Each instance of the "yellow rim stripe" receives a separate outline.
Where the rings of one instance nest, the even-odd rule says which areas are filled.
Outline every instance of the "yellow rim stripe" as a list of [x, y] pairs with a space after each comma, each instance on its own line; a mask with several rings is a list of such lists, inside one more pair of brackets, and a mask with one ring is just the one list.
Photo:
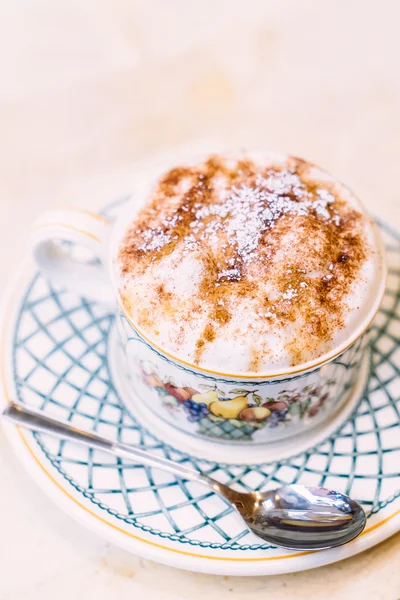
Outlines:
[[54, 211], [71, 211], [80, 213], [85, 214], [95, 219], [103, 222], [107, 224], [111, 224], [111, 221], [102, 215], [98, 213], [93, 212], [87, 209], [75, 207], [57, 207], [51, 210]]
[[35, 230], [51, 228], [58, 228], [70, 230], [84, 235], [90, 238], [99, 243], [102, 243], [99, 237], [85, 230], [79, 228], [72, 225], [67, 224], [61, 223], [47, 223], [35, 226], [34, 228]]

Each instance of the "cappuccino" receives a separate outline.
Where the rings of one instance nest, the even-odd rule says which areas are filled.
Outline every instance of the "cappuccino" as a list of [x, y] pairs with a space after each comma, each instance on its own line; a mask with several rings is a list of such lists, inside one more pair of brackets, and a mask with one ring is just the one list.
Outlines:
[[145, 206], [134, 215], [123, 236], [117, 258], [119, 290], [124, 309], [131, 321], [148, 340], [175, 357], [199, 367], [233, 373], [260, 373], [301, 364], [318, 358], [343, 341], [359, 322], [377, 268], [374, 259], [372, 224], [352, 192], [320, 169], [298, 158], [276, 155], [238, 154], [234, 156], [211, 156], [195, 164], [180, 166], [165, 173], [150, 191]]

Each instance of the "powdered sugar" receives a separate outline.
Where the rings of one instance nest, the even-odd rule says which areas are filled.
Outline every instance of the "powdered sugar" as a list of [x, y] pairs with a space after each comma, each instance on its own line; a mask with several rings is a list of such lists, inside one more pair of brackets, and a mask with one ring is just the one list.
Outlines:
[[[190, 232], [182, 239], [186, 252], [190, 252], [201, 247], [202, 242], [232, 248], [235, 252], [235, 257], [228, 258], [224, 267], [220, 271], [218, 278], [233, 281], [239, 279], [241, 275], [239, 262], [247, 264], [258, 259], [257, 248], [265, 231], [272, 228], [279, 219], [287, 217], [305, 217], [316, 215], [326, 220], [336, 219], [335, 224], [340, 223], [340, 217], [331, 207], [336, 200], [331, 192], [325, 188], [317, 189], [314, 197], [301, 180], [297, 173], [285, 169], [278, 171], [271, 170], [264, 175], [258, 174], [252, 184], [230, 185], [223, 176], [213, 178], [213, 201], [206, 204], [197, 201], [191, 208], [183, 206], [183, 212], [192, 212], [192, 219], [189, 224]], [[165, 229], [172, 230], [184, 217], [176, 214], [165, 218], [162, 226], [153, 227], [143, 231], [136, 231], [142, 238], [142, 243], [137, 247], [144, 252], [159, 251], [178, 237], [169, 234]], [[176, 188], [182, 195], [189, 190], [188, 178], [184, 178], [184, 187], [181, 182]], [[197, 193], [199, 197], [203, 194], [204, 181], [200, 179], [197, 185], [201, 188]]]
[[231, 268], [233, 269], [225, 269], [221, 270], [218, 274], [218, 279], [223, 279], [231, 281], [236, 280], [240, 277], [240, 273], [239, 269], [235, 268]]
[[[205, 205], [197, 202], [193, 208], [193, 219], [189, 225], [192, 233], [183, 241], [188, 250], [193, 250], [196, 238], [200, 243], [206, 241], [212, 245], [221, 244], [234, 248], [238, 259], [243, 263], [249, 263], [257, 258], [256, 250], [265, 231], [273, 227], [277, 220], [286, 216], [301, 216], [306, 217], [313, 214], [328, 220], [339, 215], [328, 209], [336, 199], [327, 189], [318, 189], [315, 199], [296, 173], [287, 170], [271, 171], [265, 176], [258, 174], [252, 185], [246, 184], [229, 186], [222, 176], [215, 179], [219, 185], [213, 185], [215, 197], [214, 201]], [[221, 269], [219, 278], [236, 279], [240, 276], [239, 269]], [[234, 266], [236, 259], [230, 258], [226, 264]], [[170, 242], [166, 236], [165, 244]], [[203, 186], [202, 180], [199, 185]]]
[[286, 300], [290, 300], [298, 295], [298, 294], [297, 290], [290, 286], [289, 286], [286, 291], [282, 294], [282, 297]]
[[154, 250], [160, 250], [162, 247], [171, 242], [172, 238], [171, 235], [165, 233], [160, 227], [156, 229], [149, 229], [143, 232], [142, 236], [143, 242], [138, 248], [138, 249], [146, 252], [150, 252]]

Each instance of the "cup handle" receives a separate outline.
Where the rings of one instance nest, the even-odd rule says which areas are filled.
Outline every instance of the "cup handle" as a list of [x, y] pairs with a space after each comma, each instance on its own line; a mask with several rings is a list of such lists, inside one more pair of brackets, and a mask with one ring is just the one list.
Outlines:
[[[31, 235], [31, 245], [33, 256], [40, 269], [52, 282], [80, 295], [99, 302], [111, 305], [115, 304], [115, 299], [106, 266], [108, 259], [108, 249], [112, 223], [102, 215], [81, 209], [69, 208], [51, 210], [43, 215], [33, 224]], [[61, 241], [69, 242], [90, 249], [101, 262], [86, 263], [74, 258], [57, 242]]]

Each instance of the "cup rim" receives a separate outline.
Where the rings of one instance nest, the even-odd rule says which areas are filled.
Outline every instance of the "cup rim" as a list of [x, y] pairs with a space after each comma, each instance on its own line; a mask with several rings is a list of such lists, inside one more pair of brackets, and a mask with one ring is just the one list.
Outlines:
[[374, 250], [377, 254], [377, 262], [379, 274], [376, 278], [377, 292], [368, 312], [356, 329], [340, 344], [315, 359], [289, 367], [257, 373], [253, 372], [235, 372], [230, 373], [196, 365], [173, 354], [161, 346], [159, 346], [142, 331], [134, 321], [125, 308], [117, 283], [116, 271], [114, 262], [115, 250], [121, 237], [121, 230], [126, 231], [126, 221], [125, 217], [129, 210], [132, 200], [128, 200], [126, 207], [117, 218], [113, 226], [111, 237], [108, 257], [109, 261], [108, 265], [113, 289], [117, 299], [117, 304], [120, 310], [136, 333], [154, 350], [178, 363], [199, 373], [242, 380], [265, 380], [289, 377], [310, 371], [329, 363], [345, 352], [349, 348], [366, 332], [374, 319], [380, 307], [386, 289], [387, 271], [387, 256], [381, 235], [377, 224], [366, 210], [357, 196], [353, 194], [358, 201], [360, 209], [368, 220], [372, 229], [374, 241]]

